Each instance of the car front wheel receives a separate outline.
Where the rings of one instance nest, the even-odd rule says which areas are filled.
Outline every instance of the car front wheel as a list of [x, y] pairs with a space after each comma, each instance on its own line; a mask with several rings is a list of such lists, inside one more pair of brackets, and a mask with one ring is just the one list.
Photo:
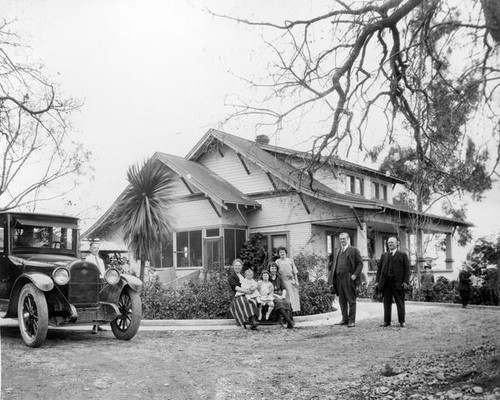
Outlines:
[[142, 310], [141, 299], [139, 294], [127, 286], [120, 295], [118, 307], [121, 314], [114, 320], [110, 324], [114, 335], [117, 339], [124, 340], [130, 340], [135, 336], [139, 328], [141, 320]]
[[42, 291], [37, 288], [34, 284], [28, 283], [22, 287], [19, 298], [18, 307], [18, 317], [20, 333], [25, 344], [30, 347], [40, 347], [45, 340], [48, 329], [48, 308], [46, 299]]

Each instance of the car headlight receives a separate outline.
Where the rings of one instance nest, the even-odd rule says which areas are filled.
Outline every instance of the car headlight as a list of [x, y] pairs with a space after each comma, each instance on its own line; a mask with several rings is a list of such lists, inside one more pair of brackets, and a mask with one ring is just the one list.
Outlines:
[[54, 281], [57, 285], [65, 285], [69, 282], [70, 278], [70, 273], [68, 269], [63, 267], [59, 267], [53, 270], [52, 277]]
[[116, 285], [120, 280], [121, 275], [120, 274], [118, 270], [114, 268], [110, 268], [106, 270], [104, 278], [107, 283], [111, 285]]

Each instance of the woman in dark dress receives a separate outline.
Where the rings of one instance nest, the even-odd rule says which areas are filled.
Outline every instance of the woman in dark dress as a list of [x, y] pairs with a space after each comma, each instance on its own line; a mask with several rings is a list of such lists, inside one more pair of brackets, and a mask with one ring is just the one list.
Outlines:
[[280, 277], [278, 273], [278, 267], [275, 262], [270, 262], [268, 265], [268, 269], [270, 273], [269, 280], [273, 283], [274, 289], [274, 311], [277, 315], [281, 315], [287, 323], [287, 328], [291, 330], [294, 326], [292, 314], [292, 307], [290, 301], [286, 299], [286, 290]]
[[244, 279], [241, 273], [243, 264], [240, 259], [234, 259], [232, 266], [232, 271], [228, 278], [228, 282], [235, 295], [231, 302], [230, 311], [239, 326], [243, 326], [245, 329], [247, 324], [251, 324], [251, 329], [257, 329], [258, 324], [257, 322], [258, 306], [255, 299], [247, 299], [245, 294], [249, 294], [253, 291], [241, 288], [241, 281]]

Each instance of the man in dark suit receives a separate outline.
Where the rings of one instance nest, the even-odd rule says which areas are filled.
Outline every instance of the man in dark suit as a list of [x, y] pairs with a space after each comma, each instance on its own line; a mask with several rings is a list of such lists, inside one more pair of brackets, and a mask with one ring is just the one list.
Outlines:
[[339, 296], [339, 303], [342, 315], [342, 321], [337, 325], [346, 325], [349, 327], [355, 327], [356, 309], [356, 286], [360, 281], [360, 277], [363, 266], [363, 262], [360, 253], [358, 249], [349, 245], [349, 235], [346, 233], [341, 233], [339, 239], [341, 246], [334, 258], [329, 277], [329, 282], [333, 287], [333, 292]]
[[382, 326], [386, 327], [391, 325], [392, 303], [393, 297], [396, 304], [398, 316], [398, 320], [401, 327], [406, 327], [405, 316], [405, 289], [409, 288], [410, 266], [408, 255], [404, 252], [397, 250], [398, 240], [394, 237], [390, 237], [387, 242], [389, 251], [382, 254], [380, 261], [380, 265], [377, 271], [376, 279], [377, 289], [383, 294], [384, 314], [384, 322]]

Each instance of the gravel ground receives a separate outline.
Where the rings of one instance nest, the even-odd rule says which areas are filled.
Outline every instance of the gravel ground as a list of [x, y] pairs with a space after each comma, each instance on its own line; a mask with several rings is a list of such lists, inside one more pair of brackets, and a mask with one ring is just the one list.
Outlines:
[[185, 330], [181, 329], [141, 330], [133, 340], [126, 342], [116, 340], [109, 329], [93, 336], [88, 329], [50, 329], [45, 345], [38, 349], [27, 348], [21, 341], [17, 327], [10, 325], [1, 327], [2, 399], [52, 399], [57, 397], [75, 399], [349, 399], [500, 399], [500, 309], [417, 306], [409, 311], [407, 328], [382, 328], [380, 316], [362, 311], [375, 306], [359, 303], [360, 315], [364, 315], [352, 329], [331, 324], [304, 324], [293, 330], [263, 327], [257, 331], [238, 329]]

